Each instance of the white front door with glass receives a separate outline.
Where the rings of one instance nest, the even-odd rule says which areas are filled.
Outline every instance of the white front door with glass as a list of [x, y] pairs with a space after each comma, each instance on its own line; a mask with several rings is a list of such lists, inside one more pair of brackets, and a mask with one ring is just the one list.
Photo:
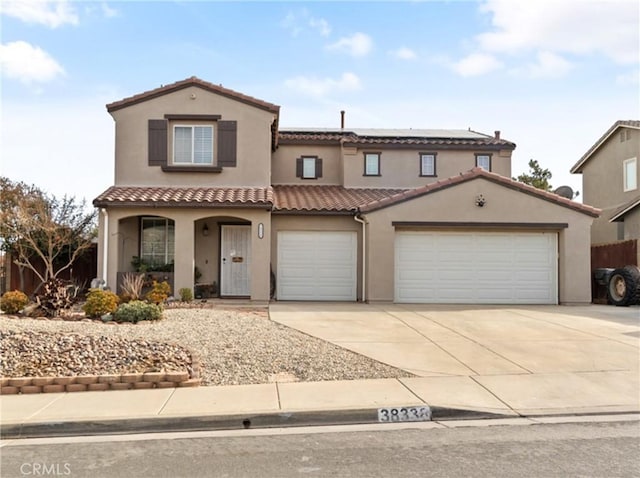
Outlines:
[[220, 263], [221, 271], [220, 275], [221, 279], [220, 290], [221, 296], [250, 296], [250, 277], [251, 255], [250, 238], [251, 226], [247, 225], [221, 225], [221, 254]]

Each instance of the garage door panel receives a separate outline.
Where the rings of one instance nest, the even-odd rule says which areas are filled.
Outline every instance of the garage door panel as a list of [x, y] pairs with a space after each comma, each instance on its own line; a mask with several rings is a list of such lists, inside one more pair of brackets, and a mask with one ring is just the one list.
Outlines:
[[400, 231], [396, 233], [395, 295], [396, 301], [416, 302], [512, 304], [517, 303], [528, 304], [532, 303], [549, 304], [557, 303], [557, 237], [555, 233], [519, 233], [501, 232], [489, 233]]
[[331, 231], [280, 231], [278, 235], [278, 264], [276, 278], [277, 296], [279, 300], [321, 300], [356, 301], [357, 269], [356, 271], [357, 237], [355, 232]]

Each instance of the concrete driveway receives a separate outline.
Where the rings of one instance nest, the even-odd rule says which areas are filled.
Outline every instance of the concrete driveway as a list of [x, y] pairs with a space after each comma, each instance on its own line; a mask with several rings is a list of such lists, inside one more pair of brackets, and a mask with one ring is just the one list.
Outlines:
[[640, 410], [640, 307], [620, 308], [608, 306], [482, 306], [331, 303], [274, 303], [269, 306], [272, 320], [414, 374], [417, 378], [405, 380], [410, 387], [423, 387], [427, 396], [431, 390], [431, 403], [440, 401], [442, 405], [490, 409], [506, 407], [518, 413], [571, 410], [592, 411], [617, 411]]

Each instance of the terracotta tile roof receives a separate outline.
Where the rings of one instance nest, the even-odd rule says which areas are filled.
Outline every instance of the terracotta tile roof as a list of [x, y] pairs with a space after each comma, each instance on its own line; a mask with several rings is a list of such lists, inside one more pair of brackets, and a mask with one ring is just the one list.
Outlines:
[[379, 201], [387, 197], [395, 195], [406, 190], [400, 189], [373, 189], [345, 188], [341, 186], [318, 186], [296, 185], [279, 185], [273, 186], [274, 196], [274, 212], [334, 212], [349, 213], [369, 203]]
[[233, 206], [246, 207], [270, 207], [273, 202], [273, 193], [272, 188], [249, 187], [245, 188], [237, 187], [210, 188], [202, 187], [150, 187], [112, 186], [96, 198], [92, 203], [97, 207], [110, 206], [143, 206], [200, 207]]
[[342, 143], [346, 146], [354, 146], [362, 144], [371, 145], [426, 145], [440, 147], [460, 146], [479, 147], [497, 147], [501, 149], [515, 149], [515, 143], [493, 136], [466, 130], [410, 130], [388, 129], [371, 129], [337, 130], [329, 129], [323, 130], [301, 129], [295, 130], [281, 129], [279, 133], [279, 143], [283, 144], [311, 143], [321, 142], [330, 143]]
[[209, 82], [200, 79], [194, 76], [186, 79], [132, 96], [106, 105], [108, 111], [111, 112], [176, 91], [192, 86], [196, 86], [217, 94], [278, 114], [280, 106], [261, 100]]
[[497, 174], [489, 172], [481, 168], [475, 168], [465, 173], [417, 188], [403, 191], [399, 193], [368, 204], [360, 208], [360, 212], [370, 212], [394, 205], [409, 200], [443, 189], [478, 178], [482, 178], [507, 187], [574, 210], [597, 218], [601, 212], [600, 210], [591, 206], [581, 204], [553, 193], [544, 191]]
[[570, 170], [571, 173], [582, 173], [582, 168], [584, 165], [590, 158], [610, 136], [614, 134], [619, 128], [624, 127], [636, 129], [640, 129], [640, 120], [618, 120], [598, 139]]

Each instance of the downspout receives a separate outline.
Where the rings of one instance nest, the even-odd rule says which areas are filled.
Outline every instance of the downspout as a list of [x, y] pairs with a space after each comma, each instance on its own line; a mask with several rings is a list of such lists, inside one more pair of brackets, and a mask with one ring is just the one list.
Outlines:
[[356, 212], [353, 217], [356, 222], [362, 224], [362, 303], [366, 302], [366, 225], [367, 223], [365, 219], [363, 219], [359, 211]]
[[108, 213], [105, 207], [101, 211], [103, 214], [104, 225], [103, 230], [103, 269], [102, 273], [103, 277], [102, 277], [105, 287], [107, 284], [107, 272], [108, 250], [108, 236], [109, 238], [108, 231]]

